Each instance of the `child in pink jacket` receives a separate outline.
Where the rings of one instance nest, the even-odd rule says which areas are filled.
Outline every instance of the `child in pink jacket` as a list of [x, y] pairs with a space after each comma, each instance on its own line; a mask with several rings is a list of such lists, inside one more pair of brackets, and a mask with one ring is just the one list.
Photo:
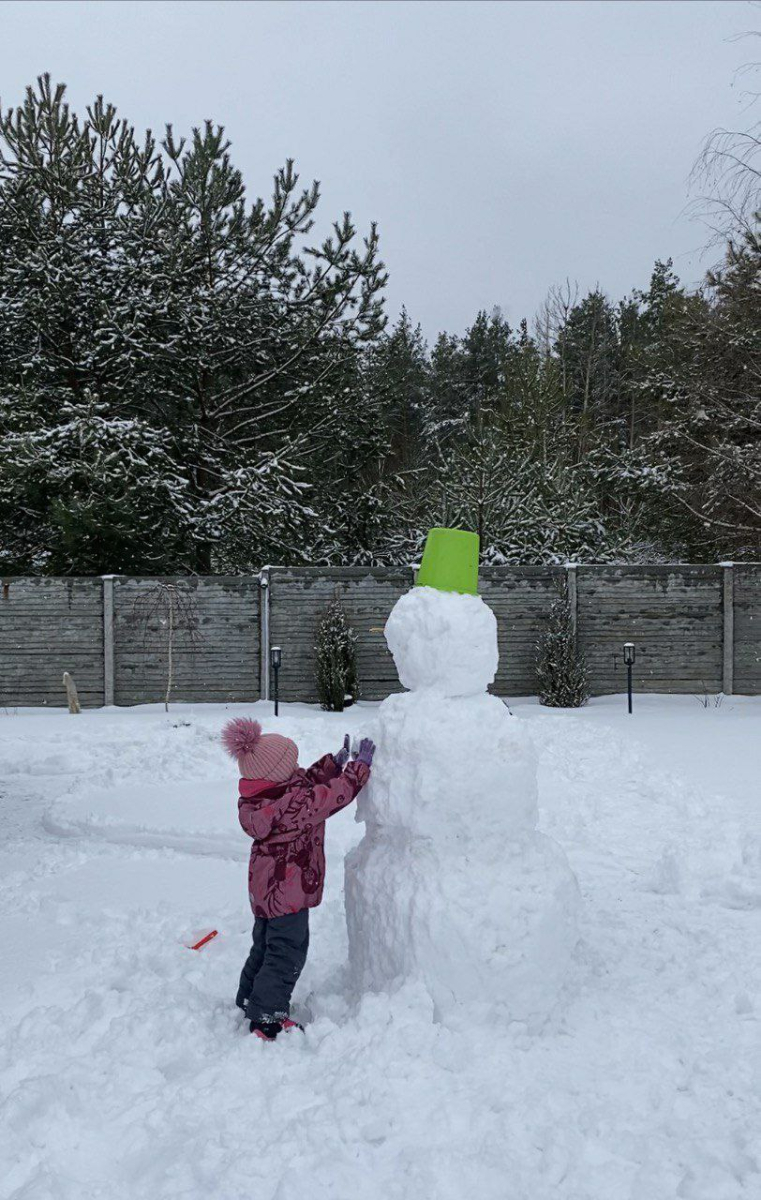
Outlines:
[[226, 749], [237, 761], [241, 776], [239, 784], [239, 820], [245, 832], [254, 839], [249, 862], [249, 897], [255, 917], [252, 948], [242, 972], [236, 1002], [249, 1018], [251, 1031], [264, 1040], [273, 1040], [282, 1029], [294, 1028], [289, 1016], [291, 995], [306, 960], [309, 940], [308, 910], [321, 902], [325, 875], [324, 835], [326, 819], [349, 804], [368, 780], [375, 747], [370, 739], [363, 739], [353, 760], [349, 763], [349, 737], [336, 755], [328, 754], [306, 770], [298, 768], [298, 748], [292, 740], [277, 733], [263, 734], [258, 722], [245, 718], [236, 718], [227, 723], [221, 736]]

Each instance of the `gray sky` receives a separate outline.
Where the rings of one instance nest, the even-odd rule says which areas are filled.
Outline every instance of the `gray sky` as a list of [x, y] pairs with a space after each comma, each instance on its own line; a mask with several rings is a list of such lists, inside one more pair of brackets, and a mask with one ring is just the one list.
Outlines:
[[512, 322], [535, 311], [549, 287], [569, 277], [586, 289], [598, 282], [615, 298], [647, 282], [653, 260], [671, 255], [682, 278], [693, 283], [703, 274], [705, 231], [686, 216], [689, 172], [706, 134], [717, 125], [748, 123], [746, 82], [734, 76], [755, 48], [732, 37], [758, 25], [758, 11], [740, 0], [633, 2], [394, 2], [110, 2], [102, 3], [1, 3], [0, 92], [4, 106], [21, 101], [24, 87], [45, 70], [68, 84], [75, 109], [102, 91], [136, 127], [160, 130], [170, 120], [181, 131], [208, 117], [225, 125], [248, 186], [256, 194], [269, 192], [271, 175], [287, 156], [294, 157], [303, 179], [321, 179], [325, 219], [349, 208], [361, 228], [379, 221], [383, 256], [391, 273], [388, 301], [391, 316], [404, 304], [427, 333], [462, 330], [480, 309], [499, 305]]

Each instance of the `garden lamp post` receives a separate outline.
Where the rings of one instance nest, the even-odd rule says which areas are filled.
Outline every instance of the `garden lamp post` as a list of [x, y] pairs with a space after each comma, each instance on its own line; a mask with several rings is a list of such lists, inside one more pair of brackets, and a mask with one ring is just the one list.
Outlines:
[[624, 662], [627, 668], [628, 713], [632, 714], [632, 671], [636, 656], [635, 645], [630, 642], [624, 643], [623, 652]]
[[280, 646], [272, 646], [270, 652], [270, 661], [274, 679], [274, 714], [276, 717], [279, 713], [279, 673], [282, 662], [282, 650]]

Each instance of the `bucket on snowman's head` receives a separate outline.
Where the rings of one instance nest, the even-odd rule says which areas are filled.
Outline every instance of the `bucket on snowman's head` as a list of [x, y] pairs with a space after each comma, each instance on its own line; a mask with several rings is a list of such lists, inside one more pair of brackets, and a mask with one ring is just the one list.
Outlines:
[[422, 560], [416, 579], [416, 586], [428, 586], [442, 591], [477, 594], [478, 586], [479, 539], [476, 533], [452, 528], [433, 528], [428, 533]]

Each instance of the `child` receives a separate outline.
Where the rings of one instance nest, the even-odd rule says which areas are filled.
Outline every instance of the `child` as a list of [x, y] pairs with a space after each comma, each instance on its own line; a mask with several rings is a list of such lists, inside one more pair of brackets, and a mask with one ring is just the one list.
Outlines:
[[375, 747], [371, 739], [365, 738], [349, 764], [349, 736], [338, 754], [328, 754], [306, 770], [298, 768], [298, 748], [292, 740], [276, 733], [263, 734], [259, 722], [237, 717], [226, 724], [221, 737], [229, 754], [237, 760], [241, 776], [239, 784], [239, 820], [245, 832], [254, 839], [249, 866], [249, 895], [255, 918], [252, 948], [241, 975], [236, 1004], [245, 1011], [252, 1032], [264, 1040], [273, 1040], [280, 1031], [296, 1026], [289, 1016], [291, 994], [305, 963], [309, 943], [308, 910], [321, 902], [325, 875], [324, 820], [349, 804], [368, 780]]

